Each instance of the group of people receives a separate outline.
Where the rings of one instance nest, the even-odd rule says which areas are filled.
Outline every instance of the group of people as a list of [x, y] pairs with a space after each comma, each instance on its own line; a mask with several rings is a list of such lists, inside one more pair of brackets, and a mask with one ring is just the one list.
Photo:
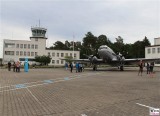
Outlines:
[[13, 67], [13, 72], [20, 72], [20, 65], [21, 65], [19, 61], [15, 62], [13, 62], [13, 66], [10, 61], [9, 63], [8, 61], [8, 71], [11, 71], [12, 66]]
[[[149, 63], [147, 62], [146, 64], [147, 74], [153, 74], [154, 62]], [[138, 65], [139, 65], [139, 69], [138, 76], [140, 73], [142, 77], [143, 69], [143, 68], [145, 65], [142, 60], [141, 60]]]
[[[76, 71], [76, 73], [84, 71], [84, 67], [82, 63], [78, 63], [78, 61], [75, 65]], [[65, 63], [65, 68], [67, 71], [69, 66], [71, 73], [73, 69], [73, 66], [72, 61], [68, 66], [68, 63]]]

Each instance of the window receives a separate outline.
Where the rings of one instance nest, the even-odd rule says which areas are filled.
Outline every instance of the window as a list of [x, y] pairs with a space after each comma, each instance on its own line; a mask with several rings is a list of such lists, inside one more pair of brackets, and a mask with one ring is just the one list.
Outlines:
[[59, 53], [57, 53], [57, 57], [59, 57]]
[[55, 60], [52, 60], [52, 64], [55, 64]]
[[150, 48], [147, 49], [148, 54], [152, 53], [151, 52]]
[[35, 45], [35, 49], [38, 49], [38, 45]]
[[31, 49], [34, 49], [34, 44], [32, 44], [31, 47]]
[[57, 64], [59, 64], [59, 60], [57, 60]]
[[64, 62], [65, 61], [61, 60], [61, 64], [64, 64]]
[[52, 56], [55, 57], [55, 53], [53, 51]]
[[74, 53], [74, 58], [76, 58], [76, 53]]
[[68, 53], [65, 53], [65, 56], [68, 56]]
[[18, 56], [19, 55], [19, 51], [16, 51], [16, 55]]
[[16, 48], [19, 48], [19, 44], [16, 44]]
[[61, 57], [64, 57], [64, 53], [61, 53]]
[[27, 48], [27, 44], [24, 44], [24, 48], [26, 49]]
[[23, 44], [20, 44], [20, 48], [23, 48]]
[[34, 56], [34, 52], [31, 52], [31, 56]]
[[24, 51], [24, 56], [26, 56], [26, 51]]
[[35, 52], [35, 56], [39, 55], [37, 54], [39, 53]]
[[70, 53], [71, 58], [72, 57], [72, 53]]
[[48, 56], [50, 56], [50, 52], [48, 52]]
[[30, 44], [28, 44], [28, 49], [30, 49]]
[[15, 44], [13, 43], [5, 43], [5, 48], [15, 48]]
[[23, 54], [23, 51], [20, 51], [20, 56], [24, 55]]
[[28, 56], [30, 56], [30, 52], [28, 50]]
[[155, 51], [155, 48], [152, 48], [152, 52], [154, 55]]
[[160, 53], [160, 48], [157, 48], [157, 52]]
[[14, 55], [14, 51], [5, 51], [5, 55]]

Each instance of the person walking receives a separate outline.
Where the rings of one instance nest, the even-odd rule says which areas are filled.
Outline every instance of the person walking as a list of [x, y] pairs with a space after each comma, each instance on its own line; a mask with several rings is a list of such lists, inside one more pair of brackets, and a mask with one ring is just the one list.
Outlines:
[[13, 72], [15, 72], [16, 66], [15, 61], [13, 64]]
[[150, 66], [148, 62], [147, 63], [147, 67], [146, 65], [147, 70], [147, 74], [150, 74]]
[[153, 74], [154, 62], [151, 62], [150, 65], [150, 76], [153, 77]]
[[70, 70], [72, 74], [73, 66], [72, 61], [70, 64]]
[[8, 62], [8, 71], [12, 70], [11, 69], [11, 62]]
[[143, 69], [143, 64], [142, 59], [139, 63], [139, 68], [138, 77], [140, 72], [142, 77]]

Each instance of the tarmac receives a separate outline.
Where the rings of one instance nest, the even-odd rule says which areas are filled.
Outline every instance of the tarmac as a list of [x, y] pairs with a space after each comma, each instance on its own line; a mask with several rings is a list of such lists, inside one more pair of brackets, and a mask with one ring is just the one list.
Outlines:
[[61, 68], [50, 68], [46, 69], [29, 69], [29, 72], [26, 72], [22, 69], [20, 73], [13, 72], [6, 69], [0, 69], [0, 116], [149, 116], [151, 112], [151, 109], [160, 109], [160, 74], [158, 67], [156, 71], [153, 75], [148, 75], [144, 71], [142, 76], [138, 76], [138, 72], [137, 68], [129, 68], [125, 71], [111, 70], [104, 70], [96, 71], [86, 70], [78, 74], [74, 69], [72, 73], [68, 70]]

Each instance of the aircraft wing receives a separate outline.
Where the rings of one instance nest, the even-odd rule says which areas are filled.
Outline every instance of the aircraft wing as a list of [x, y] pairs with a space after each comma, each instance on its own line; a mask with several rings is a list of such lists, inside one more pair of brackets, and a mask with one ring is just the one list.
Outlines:
[[151, 62], [160, 61], [160, 58], [136, 58], [134, 59], [124, 59], [124, 62], [135, 63], [140, 61], [141, 59], [144, 63], [147, 62]]
[[[71, 59], [71, 61], [80, 62], [88, 63], [92, 63], [94, 61], [87, 59]], [[103, 59], [96, 59], [97, 64], [98, 63], [102, 63], [103, 61]], [[68, 60], [66, 59], [60, 59], [63, 60]]]

